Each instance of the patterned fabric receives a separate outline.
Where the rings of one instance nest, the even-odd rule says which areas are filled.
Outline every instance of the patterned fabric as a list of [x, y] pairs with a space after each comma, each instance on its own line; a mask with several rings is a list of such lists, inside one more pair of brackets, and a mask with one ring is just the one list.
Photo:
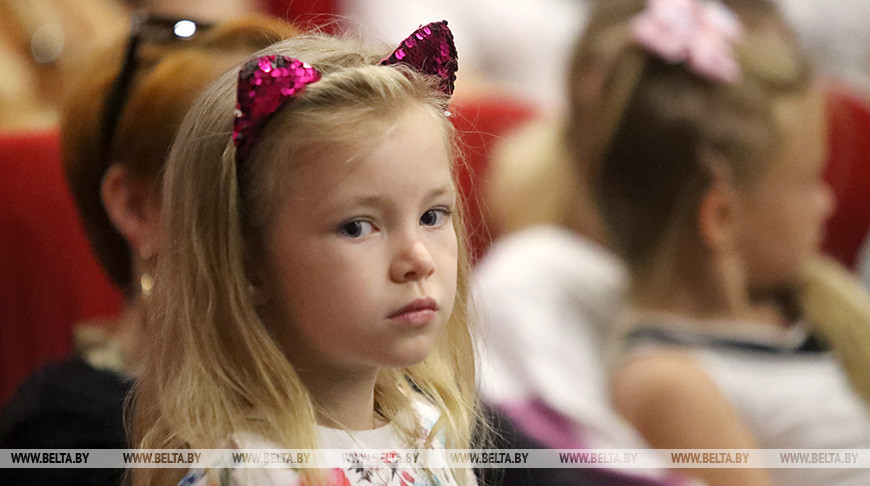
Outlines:
[[[454, 486], [458, 484], [451, 471], [447, 469], [435, 469], [399, 468], [388, 451], [377, 464], [371, 467], [360, 463], [342, 469], [336, 468], [324, 472], [330, 486]], [[439, 417], [439, 412], [430, 404], [418, 401], [415, 407], [419, 417], [421, 428], [420, 439], [410, 445], [393, 425], [388, 424], [377, 429], [364, 431], [348, 431], [323, 427], [318, 427], [321, 447], [325, 449], [346, 449], [350, 451], [363, 449], [394, 450], [420, 448]], [[228, 469], [193, 470], [180, 482], [178, 486], [202, 486], [257, 485], [266, 484], [294, 486], [305, 486], [298, 472], [291, 468], [238, 468]], [[235, 448], [256, 449], [280, 449], [259, 436], [239, 434], [231, 441]], [[430, 448], [443, 451], [443, 442], [438, 437]], [[473, 473], [469, 468], [470, 484], [474, 484]]]

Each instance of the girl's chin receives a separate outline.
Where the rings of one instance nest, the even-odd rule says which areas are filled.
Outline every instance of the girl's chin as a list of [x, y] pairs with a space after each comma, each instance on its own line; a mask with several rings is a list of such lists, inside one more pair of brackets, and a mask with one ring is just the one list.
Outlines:
[[389, 368], [397, 368], [397, 369], [410, 367], [418, 364], [424, 361], [428, 357], [430, 353], [419, 353], [411, 355], [396, 356], [391, 358], [384, 363], [382, 367]]
[[393, 353], [389, 355], [381, 357], [380, 362], [381, 367], [388, 368], [405, 368], [419, 364], [423, 361], [430, 355], [434, 348], [431, 346], [425, 346], [412, 349], [404, 349], [399, 352]]

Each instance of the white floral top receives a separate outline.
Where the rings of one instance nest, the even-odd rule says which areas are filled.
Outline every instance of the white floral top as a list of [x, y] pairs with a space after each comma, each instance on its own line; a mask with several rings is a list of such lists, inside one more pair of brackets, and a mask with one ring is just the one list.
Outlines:
[[[397, 463], [388, 459], [384, 460], [365, 464], [358, 464], [343, 468], [333, 468], [325, 472], [328, 484], [337, 486], [458, 486], [457, 482], [449, 468], [428, 469], [397, 467]], [[229, 469], [194, 469], [180, 482], [178, 486], [215, 486], [260, 485], [305, 486], [296, 469], [288, 468], [246, 468]], [[349, 431], [318, 426], [321, 449], [346, 449], [350, 450], [371, 449], [386, 451], [417, 448], [420, 444], [408, 444], [393, 425], [388, 424], [373, 430]], [[421, 418], [422, 436], [427, 437], [440, 413], [428, 403], [418, 402], [417, 411]], [[278, 449], [280, 448], [257, 436], [237, 436], [234, 440], [238, 448], [251, 449]], [[443, 450], [443, 442], [436, 438], [431, 448], [437, 450]], [[469, 484], [475, 484], [473, 471], [468, 469]]]

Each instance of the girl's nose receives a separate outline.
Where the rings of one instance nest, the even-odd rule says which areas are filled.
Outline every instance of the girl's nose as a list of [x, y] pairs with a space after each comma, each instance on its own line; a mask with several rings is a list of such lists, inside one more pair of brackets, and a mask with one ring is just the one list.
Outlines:
[[390, 278], [394, 281], [398, 283], [420, 280], [427, 278], [433, 274], [435, 270], [435, 263], [431, 253], [423, 241], [418, 238], [414, 238], [406, 241], [395, 257], [391, 265], [390, 272]]

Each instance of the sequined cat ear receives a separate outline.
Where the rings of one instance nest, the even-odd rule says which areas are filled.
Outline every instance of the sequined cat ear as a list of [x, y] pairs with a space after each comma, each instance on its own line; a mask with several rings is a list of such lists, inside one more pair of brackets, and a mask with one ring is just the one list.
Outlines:
[[407, 64], [422, 73], [437, 76], [441, 79], [441, 91], [450, 96], [453, 92], [458, 66], [457, 55], [452, 34], [447, 25], [447, 21], [439, 21], [421, 27], [401, 43], [397, 49], [379, 64], [384, 65], [391, 65], [399, 63]]
[[307, 85], [320, 79], [320, 73], [309, 65], [301, 61], [283, 56], [270, 55], [253, 59], [245, 63], [240, 70], [237, 91], [237, 103], [232, 138], [236, 148], [236, 161], [243, 160], [247, 155], [264, 124], [273, 113], [290, 98], [300, 91]]

